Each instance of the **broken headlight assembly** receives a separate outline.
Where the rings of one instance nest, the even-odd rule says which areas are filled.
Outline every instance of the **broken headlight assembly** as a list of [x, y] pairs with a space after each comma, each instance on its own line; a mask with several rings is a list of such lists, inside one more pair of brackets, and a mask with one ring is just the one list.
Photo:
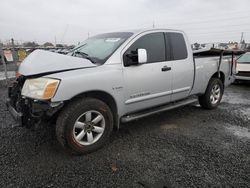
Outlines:
[[23, 96], [35, 99], [44, 100], [48, 100], [52, 98], [55, 94], [59, 85], [60, 81], [61, 80], [49, 78], [36, 78], [34, 79], [27, 79], [24, 84], [22, 90], [21, 94]]

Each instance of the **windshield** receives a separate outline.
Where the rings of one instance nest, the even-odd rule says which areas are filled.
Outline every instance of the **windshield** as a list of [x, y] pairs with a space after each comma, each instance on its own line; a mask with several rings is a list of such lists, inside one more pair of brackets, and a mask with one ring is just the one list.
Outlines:
[[115, 52], [117, 48], [127, 40], [134, 33], [126, 32], [118, 32], [114, 33], [108, 33], [95, 36], [88, 39], [72, 50], [69, 54], [70, 55], [84, 58], [89, 59], [92, 63], [99, 64], [104, 64], [109, 57]]
[[238, 58], [237, 62], [240, 63], [249, 63], [250, 65], [250, 53], [245, 53], [247, 54], [244, 54]]

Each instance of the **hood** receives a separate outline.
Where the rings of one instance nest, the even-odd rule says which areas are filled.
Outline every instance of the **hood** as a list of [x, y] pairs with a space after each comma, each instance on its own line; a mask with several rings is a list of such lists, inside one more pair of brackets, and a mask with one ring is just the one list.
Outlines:
[[33, 52], [20, 64], [18, 72], [23, 75], [27, 76], [31, 75], [44, 74], [49, 73], [47, 74], [58, 72], [77, 69], [96, 67], [96, 65], [95, 65], [88, 60], [83, 58], [76, 57], [59, 54], [56, 53], [43, 50], [36, 50]]

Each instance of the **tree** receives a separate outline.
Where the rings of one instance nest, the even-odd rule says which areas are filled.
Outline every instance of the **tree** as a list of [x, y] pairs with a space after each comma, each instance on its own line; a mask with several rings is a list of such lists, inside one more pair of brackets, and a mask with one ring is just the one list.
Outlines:
[[36, 42], [32, 41], [34, 42], [27, 42], [23, 43], [23, 46], [26, 47], [35, 47], [39, 46]]
[[65, 46], [61, 44], [56, 44], [56, 47], [61, 48]]
[[49, 47], [54, 46], [51, 42], [47, 42], [42, 45], [45, 47]]
[[75, 48], [75, 45], [69, 45], [68, 48], [71, 49]]

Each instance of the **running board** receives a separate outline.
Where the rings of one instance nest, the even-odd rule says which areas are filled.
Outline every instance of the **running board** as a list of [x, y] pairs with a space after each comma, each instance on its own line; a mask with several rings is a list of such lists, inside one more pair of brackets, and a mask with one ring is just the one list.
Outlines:
[[133, 114], [127, 115], [121, 118], [121, 122], [124, 123], [139, 119], [144, 117], [148, 116], [165, 111], [169, 110], [183, 106], [197, 102], [197, 98], [188, 98], [183, 100], [171, 103], [168, 104], [163, 106], [157, 107], [151, 109], [138, 112]]

